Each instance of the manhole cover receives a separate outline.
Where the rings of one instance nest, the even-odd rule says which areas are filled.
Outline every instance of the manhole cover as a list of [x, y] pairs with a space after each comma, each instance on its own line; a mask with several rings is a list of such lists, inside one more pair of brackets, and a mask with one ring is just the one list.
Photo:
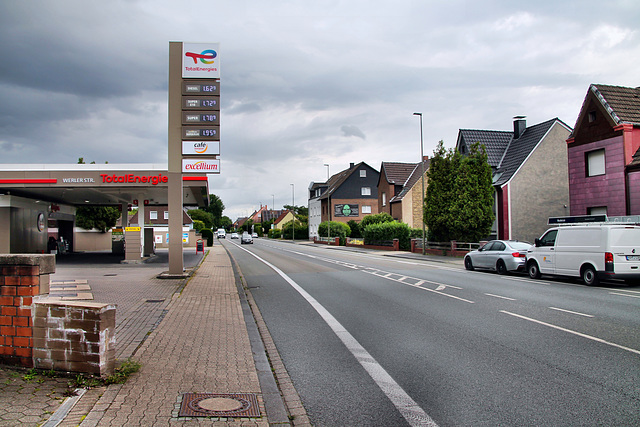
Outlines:
[[210, 393], [184, 393], [179, 414], [180, 417], [209, 417], [213, 416], [226, 417], [260, 417], [260, 410], [258, 404], [256, 395], [251, 393], [218, 394]]

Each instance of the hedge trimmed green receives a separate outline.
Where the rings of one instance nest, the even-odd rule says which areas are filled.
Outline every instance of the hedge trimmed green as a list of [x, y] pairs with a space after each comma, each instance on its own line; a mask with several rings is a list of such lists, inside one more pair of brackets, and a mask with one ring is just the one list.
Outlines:
[[205, 237], [207, 240], [207, 246], [211, 247], [212, 245], [213, 247], [213, 232], [211, 229], [203, 228], [200, 232], [204, 240]]
[[409, 250], [411, 246], [411, 230], [407, 224], [395, 221], [391, 222], [373, 223], [366, 226], [363, 233], [365, 242], [365, 244], [375, 244], [382, 241], [389, 241], [395, 239], [399, 239], [400, 250]]
[[328, 237], [328, 223], [330, 228], [330, 237], [332, 238], [339, 237], [340, 241], [340, 245], [346, 245], [346, 237], [350, 236], [351, 232], [350, 227], [346, 224], [342, 222], [332, 221], [329, 222], [325, 221], [320, 224], [318, 228], [318, 235], [321, 237]]

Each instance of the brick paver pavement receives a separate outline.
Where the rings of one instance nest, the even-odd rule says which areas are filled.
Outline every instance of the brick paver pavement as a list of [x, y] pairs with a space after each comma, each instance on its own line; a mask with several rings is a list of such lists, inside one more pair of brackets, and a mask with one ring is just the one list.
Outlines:
[[[258, 378], [246, 326], [230, 260], [223, 248], [219, 245], [213, 247], [195, 274], [180, 293], [176, 293], [168, 304], [164, 317], [135, 354], [135, 359], [142, 364], [141, 370], [122, 385], [108, 387], [81, 425], [85, 426], [180, 425], [213, 425], [268, 426]], [[258, 418], [230, 418], [208, 417], [178, 418], [178, 410], [183, 394], [189, 392], [212, 393], [253, 393], [257, 395], [262, 416]]]

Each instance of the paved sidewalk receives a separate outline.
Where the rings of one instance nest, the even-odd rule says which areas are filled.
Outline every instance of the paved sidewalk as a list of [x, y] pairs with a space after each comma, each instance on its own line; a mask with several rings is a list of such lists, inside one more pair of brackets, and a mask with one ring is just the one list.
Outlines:
[[[214, 425], [269, 426], [250, 342], [230, 260], [223, 248], [219, 245], [213, 247], [195, 274], [180, 293], [175, 294], [168, 305], [164, 318], [136, 352], [135, 359], [142, 364], [141, 370], [122, 385], [108, 387], [81, 425], [86, 426], [178, 425]], [[242, 399], [255, 398], [254, 414], [242, 418], [228, 417], [227, 413], [242, 412], [236, 393], [243, 393]], [[197, 396], [188, 416], [181, 416], [182, 402], [194, 396], [185, 393], [210, 393], [215, 395]]]

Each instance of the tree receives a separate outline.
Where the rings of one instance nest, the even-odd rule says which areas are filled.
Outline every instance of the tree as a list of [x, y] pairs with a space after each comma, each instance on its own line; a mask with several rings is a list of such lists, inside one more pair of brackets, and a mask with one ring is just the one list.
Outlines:
[[193, 209], [187, 211], [192, 220], [198, 220], [203, 222], [206, 228], [213, 229], [214, 225], [214, 219], [212, 214], [201, 209]]
[[472, 146], [468, 155], [464, 156], [452, 149], [446, 150], [442, 140], [434, 152], [427, 175], [429, 184], [426, 191], [424, 211], [424, 220], [429, 230], [429, 240], [443, 241], [456, 240], [475, 242], [487, 236], [490, 232], [494, 217], [492, 210], [493, 201], [492, 173], [484, 148], [477, 143]]
[[[118, 208], [103, 206], [82, 206], [77, 208], [76, 213], [76, 225], [87, 230], [96, 229], [104, 233], [116, 225], [118, 219], [120, 218], [121, 214]], [[127, 216], [127, 211], [122, 214]]]
[[210, 203], [205, 207], [201, 209], [211, 214], [213, 219], [213, 222], [220, 227], [225, 227], [222, 224], [222, 215], [225, 208], [224, 204], [220, 198], [214, 194], [209, 194]]

